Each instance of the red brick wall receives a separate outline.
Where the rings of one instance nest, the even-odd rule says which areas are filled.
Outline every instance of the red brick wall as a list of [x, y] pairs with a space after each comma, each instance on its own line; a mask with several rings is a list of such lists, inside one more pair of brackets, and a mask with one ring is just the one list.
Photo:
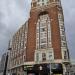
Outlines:
[[27, 38], [28, 36], [27, 41], [27, 52], [26, 50], [27, 58], [26, 56], [28, 62], [29, 61], [33, 61], [34, 59], [34, 54], [36, 47], [36, 25], [37, 17], [37, 13], [35, 12], [30, 14], [32, 15], [31, 16], [29, 20], [28, 29], [28, 34]]
[[[58, 11], [57, 6], [53, 7], [52, 7], [45, 10], [46, 11], [48, 12], [51, 20], [51, 28], [52, 36], [51, 34], [52, 38], [52, 46], [54, 50], [54, 58], [57, 59], [61, 59], [62, 58], [61, 51], [61, 46], [60, 33], [59, 25], [58, 20]], [[28, 61], [34, 61], [34, 53], [36, 49], [36, 25], [39, 13], [43, 11], [41, 10], [31, 10], [31, 15], [29, 20], [28, 29], [28, 33], [27, 46], [27, 52], [26, 50], [27, 58], [26, 56], [27, 60]]]
[[50, 12], [49, 10], [49, 14], [51, 19], [51, 24], [52, 38], [52, 46], [54, 50], [54, 58], [57, 59], [61, 59], [62, 58], [61, 51], [61, 43], [60, 32], [58, 18], [58, 11], [57, 6], [55, 7], [51, 7]]

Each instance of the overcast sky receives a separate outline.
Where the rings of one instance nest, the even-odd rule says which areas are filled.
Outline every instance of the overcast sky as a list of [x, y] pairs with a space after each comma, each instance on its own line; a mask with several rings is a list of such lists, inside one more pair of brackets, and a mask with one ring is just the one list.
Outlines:
[[8, 42], [9, 40], [12, 36], [19, 28], [21, 25], [25, 23], [25, 21], [28, 21], [26, 20], [30, 17], [29, 16], [31, 5], [30, 6], [31, 0], [0, 0], [0, 57], [1, 57], [3, 53], [7, 50], [8, 46]]
[[[21, 25], [25, 23], [26, 19], [27, 20], [29, 16], [28, 12], [29, 14], [30, 8], [30, 0], [0, 0], [0, 57], [1, 57], [3, 53], [7, 50], [8, 42], [11, 37], [17, 30]], [[75, 49], [74, 51], [75, 47], [75, 1], [73, 0], [61, 0], [62, 6], [63, 6], [64, 18], [65, 22], [66, 36], [67, 37], [69, 52], [70, 50], [71, 59], [74, 59], [75, 57]]]

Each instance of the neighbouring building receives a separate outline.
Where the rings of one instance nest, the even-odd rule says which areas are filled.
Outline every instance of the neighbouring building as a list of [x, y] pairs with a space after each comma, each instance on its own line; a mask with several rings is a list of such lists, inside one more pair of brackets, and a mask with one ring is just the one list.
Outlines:
[[0, 73], [3, 72], [4, 72], [5, 64], [6, 58], [6, 54], [5, 52], [2, 56], [0, 63]]
[[65, 74], [69, 75], [70, 66], [70, 62], [69, 51], [67, 45], [65, 30], [64, 21], [63, 10], [61, 4], [61, 0], [32, 0], [31, 7], [30, 17], [28, 21], [23, 25], [22, 26], [14, 35], [11, 41], [10, 46], [12, 50], [11, 49], [9, 56], [10, 54], [10, 72], [17, 75], [23, 75], [25, 74], [30, 75], [28, 74], [37, 75], [48, 75], [52, 73], [55, 74], [61, 74], [61, 75]]

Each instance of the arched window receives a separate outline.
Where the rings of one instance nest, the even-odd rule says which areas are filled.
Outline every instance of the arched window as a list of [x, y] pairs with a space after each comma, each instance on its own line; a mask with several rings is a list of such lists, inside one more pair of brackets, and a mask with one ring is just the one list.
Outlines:
[[41, 14], [40, 14], [37, 22], [36, 31], [36, 49], [46, 49], [51, 47], [51, 32], [50, 19], [49, 15], [45, 13], [46, 14], [43, 13]]

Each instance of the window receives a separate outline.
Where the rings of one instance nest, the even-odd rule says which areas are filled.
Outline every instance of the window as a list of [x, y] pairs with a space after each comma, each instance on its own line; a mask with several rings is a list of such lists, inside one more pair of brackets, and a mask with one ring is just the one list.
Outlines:
[[24, 63], [26, 60], [26, 56], [23, 57]]
[[62, 35], [65, 35], [65, 33], [66, 32], [62, 31]]
[[46, 49], [47, 45], [45, 44], [41, 45], [40, 46], [41, 49]]
[[34, 2], [33, 5], [33, 7], [36, 7], [36, 2]]
[[63, 35], [65, 35], [65, 31], [64, 30], [60, 30], [60, 34]]
[[36, 61], [39, 61], [39, 53], [36, 53]]
[[42, 6], [43, 5], [47, 5], [49, 1], [50, 0], [38, 0], [38, 5]]
[[42, 5], [45, 5], [45, 3], [42, 3]]
[[43, 32], [47, 30], [46, 27], [42, 27], [44, 28], [40, 28], [40, 32]]
[[67, 51], [64, 51], [64, 59], [67, 59]]
[[47, 33], [42, 32], [41, 34], [40, 32], [40, 37], [42, 38], [46, 38], [47, 37]]
[[59, 19], [62, 19], [63, 18], [62, 13], [59, 13], [58, 16]]
[[64, 26], [60, 26], [61, 29], [64, 29]]
[[59, 2], [59, 0], [55, 0], [58, 2]]
[[45, 61], [46, 59], [46, 53], [42, 53], [42, 61]]
[[65, 36], [61, 36], [61, 41], [66, 41], [66, 40]]
[[64, 47], [66, 47], [66, 42], [62, 42], [61, 46]]
[[37, 1], [40, 2], [40, 0]]
[[41, 43], [46, 43], [46, 38], [42, 38], [44, 39], [41, 39]]
[[52, 52], [49, 52], [49, 60], [53, 59], [52, 58]]
[[[52, 47], [51, 46], [51, 30], [50, 23], [50, 19], [48, 15], [49, 14], [44, 14], [44, 12], [40, 14], [43, 14], [41, 15], [40, 15], [37, 22], [36, 31], [36, 46], [38, 49], [44, 49]], [[38, 43], [37, 44], [37, 42], [38, 42]], [[38, 47], [39, 47], [40, 48], [38, 48]]]
[[63, 17], [62, 13], [58, 13], [58, 18], [60, 27], [62, 25], [64, 25], [63, 18]]

